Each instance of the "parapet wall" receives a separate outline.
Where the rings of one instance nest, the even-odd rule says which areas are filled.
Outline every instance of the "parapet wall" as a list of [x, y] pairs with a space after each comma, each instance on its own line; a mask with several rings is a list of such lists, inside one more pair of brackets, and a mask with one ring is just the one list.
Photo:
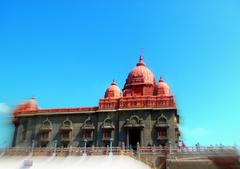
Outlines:
[[145, 147], [137, 147], [137, 150], [133, 150], [125, 149], [125, 147], [93, 147], [81, 147], [59, 148], [11, 148], [0, 151], [1, 155], [8, 156], [66, 156], [82, 156], [86, 155], [91, 156], [101, 155], [99, 156], [108, 155], [119, 155], [130, 156], [133, 158], [143, 162], [148, 165], [152, 168], [157, 169], [175, 169], [179, 168], [188, 169], [217, 169], [223, 166], [227, 169], [229, 167], [236, 169], [240, 169], [240, 157], [237, 150], [233, 147], [210, 147], [201, 148], [197, 147], [178, 148], [158, 147], [153, 146]]

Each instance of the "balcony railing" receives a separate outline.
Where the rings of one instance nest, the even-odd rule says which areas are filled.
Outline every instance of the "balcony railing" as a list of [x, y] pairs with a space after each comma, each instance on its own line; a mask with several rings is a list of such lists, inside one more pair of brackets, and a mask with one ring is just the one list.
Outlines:
[[168, 128], [169, 126], [169, 124], [167, 123], [158, 123], [154, 126], [157, 128]]
[[61, 137], [61, 142], [70, 142], [71, 141], [71, 137], [70, 136], [68, 137]]
[[50, 138], [48, 137], [41, 137], [40, 140], [41, 143], [45, 142], [44, 143], [50, 142]]
[[69, 131], [69, 132], [73, 130], [73, 127], [71, 126], [62, 126], [60, 129], [60, 130], [65, 131]]
[[111, 136], [109, 137], [103, 137], [102, 140], [105, 141], [109, 141], [113, 138]]
[[168, 136], [167, 135], [165, 136], [159, 136], [158, 135], [157, 140], [168, 140]]
[[85, 139], [88, 141], [93, 141], [93, 139], [94, 141], [93, 136], [89, 136], [91, 137], [83, 137], [83, 141]]
[[[234, 147], [174, 147], [170, 149], [166, 146], [150, 146], [146, 147], [138, 147], [136, 151], [134, 151], [130, 149], [126, 149], [123, 147], [112, 147], [112, 153], [115, 155], [150, 155], [166, 155], [170, 153], [170, 152], [177, 155], [175, 156], [184, 155], [199, 155], [207, 157], [217, 157], [232, 156], [239, 157], [238, 150]], [[32, 148], [28, 147], [29, 148], [21, 147], [12, 147], [14, 148], [3, 149], [5, 150], [0, 150], [1, 153], [5, 155], [12, 155], [16, 156], [17, 155], [26, 156], [30, 154], [34, 155], [35, 156], [47, 156], [54, 155], [58, 156], [75, 155], [83, 155], [85, 151], [85, 147], [77, 147], [59, 148], [61, 147], [56, 148], [56, 149], [52, 147], [36, 148]], [[105, 155], [109, 154], [110, 148], [108, 147], [97, 147], [91, 146], [93, 147], [87, 147], [86, 150], [87, 155]]]
[[44, 133], [45, 132], [51, 132], [52, 130], [52, 128], [48, 127], [41, 127], [40, 130], [40, 132]]

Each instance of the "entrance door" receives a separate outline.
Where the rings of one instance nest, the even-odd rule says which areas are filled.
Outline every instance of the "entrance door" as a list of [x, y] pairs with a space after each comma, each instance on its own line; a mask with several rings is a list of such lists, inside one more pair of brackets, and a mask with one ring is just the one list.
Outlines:
[[141, 129], [137, 128], [130, 128], [129, 131], [129, 146], [131, 146], [135, 151], [137, 147], [137, 143], [141, 144], [140, 143], [141, 137]]

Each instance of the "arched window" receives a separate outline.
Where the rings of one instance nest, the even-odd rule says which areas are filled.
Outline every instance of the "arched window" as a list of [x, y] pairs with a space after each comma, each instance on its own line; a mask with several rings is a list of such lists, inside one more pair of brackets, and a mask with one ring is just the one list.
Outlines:
[[72, 136], [72, 129], [73, 131], [72, 121], [68, 118], [62, 123], [61, 130], [61, 143], [63, 147], [68, 147], [69, 143], [71, 142]]
[[157, 118], [157, 119], [155, 127], [156, 127], [157, 139], [158, 140], [160, 140], [161, 142], [165, 141], [163, 142], [167, 141], [168, 137], [168, 129], [169, 125], [166, 117], [162, 114]]
[[83, 133], [83, 140], [92, 141], [93, 141], [94, 136], [94, 132], [95, 128], [93, 121], [92, 122], [90, 115], [84, 122], [83, 127], [82, 125]]
[[109, 141], [109, 140], [114, 138], [114, 129], [115, 127], [111, 118], [109, 117], [111, 116], [107, 116], [103, 122], [102, 126], [103, 134], [102, 140], [105, 141]]
[[51, 122], [48, 118], [44, 121], [43, 122], [40, 128], [40, 129], [39, 133], [40, 131], [40, 145], [43, 147], [47, 147], [49, 144], [51, 137], [50, 139], [50, 134], [52, 130], [52, 124]]

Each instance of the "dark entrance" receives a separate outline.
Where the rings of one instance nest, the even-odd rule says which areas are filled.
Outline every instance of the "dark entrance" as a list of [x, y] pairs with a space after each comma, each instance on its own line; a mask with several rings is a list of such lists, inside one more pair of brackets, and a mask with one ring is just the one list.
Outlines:
[[140, 143], [141, 137], [141, 129], [139, 128], [129, 128], [129, 146], [131, 146], [135, 151], [137, 147], [137, 143], [141, 144]]

